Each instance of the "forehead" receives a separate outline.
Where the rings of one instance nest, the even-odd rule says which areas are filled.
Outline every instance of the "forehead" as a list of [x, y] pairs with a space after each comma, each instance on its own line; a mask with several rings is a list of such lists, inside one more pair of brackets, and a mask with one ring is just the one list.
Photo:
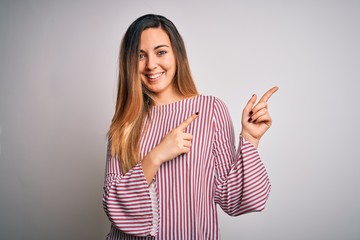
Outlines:
[[141, 34], [140, 44], [140, 48], [144, 50], [147, 49], [152, 49], [160, 45], [166, 45], [170, 47], [171, 45], [171, 43], [169, 37], [165, 31], [163, 29], [159, 28], [151, 28], [144, 30]]

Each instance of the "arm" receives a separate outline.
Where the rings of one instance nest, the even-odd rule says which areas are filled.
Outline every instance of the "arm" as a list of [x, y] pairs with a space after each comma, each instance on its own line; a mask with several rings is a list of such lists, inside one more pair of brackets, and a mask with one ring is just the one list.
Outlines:
[[106, 171], [103, 196], [103, 203], [104, 209], [111, 222], [118, 228], [125, 233], [140, 236], [148, 236], [152, 229], [153, 216], [152, 211], [150, 195], [148, 185], [140, 162], [124, 175], [121, 172], [121, 168], [118, 160], [111, 157], [110, 151], [108, 146], [106, 165]]
[[104, 209], [110, 220], [117, 228], [126, 233], [138, 236], [147, 236], [151, 233], [155, 232], [153, 228], [156, 228], [156, 223], [153, 227], [153, 220], [152, 203], [148, 186], [150, 185], [161, 164], [174, 158], [179, 155], [190, 151], [192, 135], [184, 132], [186, 128], [191, 122], [197, 118], [197, 114], [193, 114], [187, 119], [167, 134], [158, 145], [154, 148], [135, 166], [123, 176], [119, 160], [111, 157], [109, 146], [108, 147], [106, 167], [106, 177], [104, 187], [103, 203]]
[[214, 152], [216, 159], [215, 199], [215, 202], [220, 205], [223, 210], [229, 215], [234, 216], [254, 211], [259, 211], [263, 210], [271, 188], [269, 180], [264, 166], [261, 161], [258, 153], [255, 147], [241, 136], [237, 153], [234, 146], [235, 142], [233, 126], [226, 106], [219, 100], [215, 101], [214, 114], [215, 135]]
[[169, 161], [181, 154], [188, 153], [190, 150], [191, 145], [192, 135], [184, 132], [187, 127], [198, 117], [198, 113], [195, 113], [169, 132], [156, 147], [151, 150], [143, 159], [141, 164], [148, 184], [150, 184], [162, 163]]

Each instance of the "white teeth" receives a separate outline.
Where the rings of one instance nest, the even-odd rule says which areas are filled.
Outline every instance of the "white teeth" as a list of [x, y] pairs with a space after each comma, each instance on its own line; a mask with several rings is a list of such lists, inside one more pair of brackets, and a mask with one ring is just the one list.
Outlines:
[[152, 75], [147, 75], [148, 78], [153, 79], [160, 77], [162, 74], [163, 73], [160, 73]]

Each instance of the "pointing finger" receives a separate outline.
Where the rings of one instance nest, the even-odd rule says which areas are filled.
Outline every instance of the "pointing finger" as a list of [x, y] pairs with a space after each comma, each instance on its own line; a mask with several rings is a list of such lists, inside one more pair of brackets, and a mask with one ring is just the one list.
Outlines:
[[275, 86], [276, 87], [274, 87], [269, 90], [263, 95], [259, 101], [260, 102], [267, 102], [272, 95], [272, 94], [276, 92], [279, 88]]
[[198, 112], [194, 114], [193, 114], [188, 118], [184, 121], [178, 125], [178, 128], [182, 130], [184, 130], [190, 125], [192, 121], [196, 119], [198, 116]]

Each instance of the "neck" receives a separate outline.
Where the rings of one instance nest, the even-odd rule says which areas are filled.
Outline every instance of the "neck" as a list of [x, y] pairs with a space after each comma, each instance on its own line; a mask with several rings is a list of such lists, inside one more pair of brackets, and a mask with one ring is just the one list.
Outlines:
[[179, 101], [185, 98], [185, 97], [178, 94], [173, 93], [171, 94], [167, 94], [163, 93], [165, 94], [158, 94], [154, 97], [154, 101], [155, 105], [164, 105], [169, 104], [174, 102]]

